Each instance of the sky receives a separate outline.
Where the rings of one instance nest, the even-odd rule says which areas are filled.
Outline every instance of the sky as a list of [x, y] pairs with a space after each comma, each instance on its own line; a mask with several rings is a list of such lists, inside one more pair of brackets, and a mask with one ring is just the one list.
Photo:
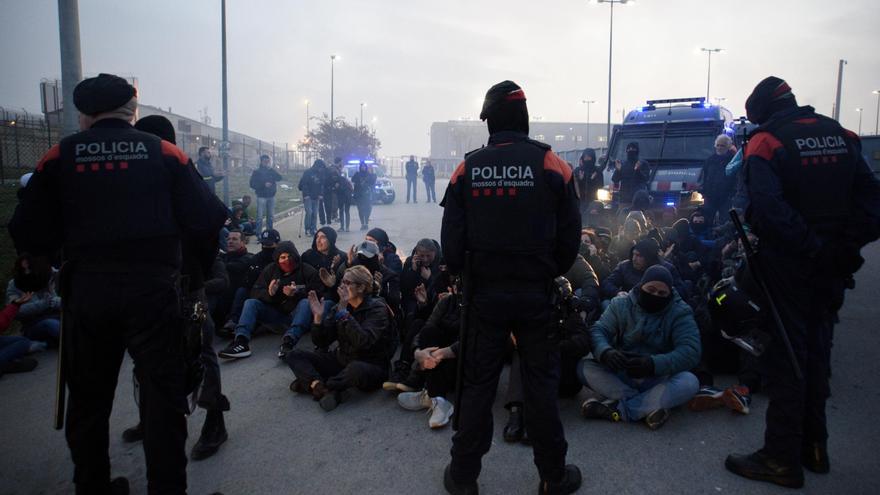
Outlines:
[[[231, 129], [269, 141], [294, 143], [304, 136], [307, 98], [312, 116], [330, 112], [330, 54], [339, 54], [335, 64], [335, 113], [353, 124], [364, 101], [364, 120], [372, 124], [383, 145], [380, 155], [428, 155], [431, 122], [477, 117], [486, 89], [508, 78], [524, 87], [531, 115], [546, 121], [586, 122], [587, 113], [583, 100], [590, 100], [590, 122], [605, 122], [608, 100], [609, 5], [581, 0], [450, 0], [438, 1], [368, 0], [227, 0], [229, 119]], [[743, 103], [756, 83], [768, 75], [780, 76], [790, 83], [799, 101], [830, 116], [835, 95], [838, 59], [846, 59], [840, 121], [851, 130], [858, 130], [858, 108], [863, 108], [862, 133], [873, 133], [878, 99], [871, 91], [880, 89], [880, 0], [771, 0], [642, 0], [614, 8], [612, 121], [620, 121], [621, 113], [652, 99], [706, 96], [707, 57], [700, 47], [725, 49], [712, 57], [711, 98], [722, 97], [735, 116], [744, 114]], [[138, 77], [140, 101], [197, 119], [205, 108], [214, 125], [221, 123], [220, 0], [83, 0], [79, 5], [83, 73], [87, 76], [105, 72]], [[60, 77], [57, 0], [0, 0], [0, 107], [40, 112], [39, 79]]]

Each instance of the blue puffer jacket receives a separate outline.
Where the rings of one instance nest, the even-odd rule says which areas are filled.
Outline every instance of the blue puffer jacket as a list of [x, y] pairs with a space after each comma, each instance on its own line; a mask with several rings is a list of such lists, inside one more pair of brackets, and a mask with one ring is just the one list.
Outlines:
[[637, 303], [637, 291], [641, 289], [637, 287], [632, 289], [626, 297], [621, 296], [613, 299], [598, 321], [591, 327], [591, 337], [594, 357], [598, 359], [607, 350], [612, 347], [620, 351], [652, 356], [656, 376], [670, 375], [694, 368], [699, 362], [701, 354], [701, 345], [699, 333], [691, 308], [673, 291], [674, 300], [661, 312], [655, 314], [645, 313]]

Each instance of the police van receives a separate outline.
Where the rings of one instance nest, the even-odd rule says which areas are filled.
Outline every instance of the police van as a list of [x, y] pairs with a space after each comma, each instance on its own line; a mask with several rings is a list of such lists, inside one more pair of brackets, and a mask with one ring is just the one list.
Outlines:
[[[615, 160], [626, 161], [626, 143], [639, 142], [640, 159], [650, 165], [649, 192], [653, 199], [652, 205], [656, 207], [673, 206], [684, 208], [699, 206], [703, 202], [702, 197], [697, 191], [702, 167], [707, 158], [714, 153], [714, 140], [720, 133], [734, 137], [737, 127], [730, 111], [722, 107], [708, 104], [703, 97], [646, 101], [647, 105], [629, 112], [623, 123], [614, 127], [608, 150], [608, 166], [612, 171]], [[610, 180], [606, 180], [606, 187], [598, 192], [598, 200], [605, 202], [615, 202], [617, 193], [610, 184]]]
[[[372, 196], [373, 203], [392, 204], [396, 198], [395, 190], [392, 182], [385, 174], [383, 168], [376, 164], [374, 160], [364, 160], [364, 162], [377, 177]], [[342, 171], [345, 177], [350, 180], [359, 169], [360, 160], [348, 160]]]

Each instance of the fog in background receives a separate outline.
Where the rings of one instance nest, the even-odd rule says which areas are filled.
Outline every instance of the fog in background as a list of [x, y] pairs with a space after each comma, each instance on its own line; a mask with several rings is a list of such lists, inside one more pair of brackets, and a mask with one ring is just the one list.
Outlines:
[[[526, 1], [450, 0], [439, 2], [388, 0], [227, 0], [229, 100], [230, 128], [266, 140], [295, 143], [305, 132], [305, 99], [311, 100], [312, 116], [330, 112], [330, 54], [336, 53], [336, 114], [353, 123], [365, 101], [365, 123], [373, 125], [383, 144], [382, 155], [428, 154], [430, 122], [477, 117], [485, 89], [499, 81], [510, 78], [525, 88], [531, 114], [547, 121], [586, 121], [586, 109], [581, 100], [592, 100], [591, 121], [606, 120], [609, 6], [581, 0]], [[631, 109], [649, 99], [706, 95], [706, 56], [698, 47], [727, 49], [712, 58], [712, 97], [722, 97], [735, 116], [742, 115], [745, 98], [759, 80], [772, 73], [789, 81], [801, 104], [810, 104], [830, 116], [834, 99], [838, 59], [847, 59], [840, 121], [852, 131], [858, 128], [857, 106], [864, 108], [863, 133], [873, 133], [877, 99], [870, 91], [880, 89], [880, 58], [878, 54], [880, 3], [876, 0], [825, 1], [813, 0], [640, 0], [633, 6], [614, 7], [614, 85], [612, 121], [620, 121], [622, 108]], [[197, 119], [205, 107], [215, 126], [220, 124], [220, 0], [79, 1], [83, 71], [86, 76], [106, 72], [138, 77], [141, 101]], [[0, 105], [39, 113], [39, 79], [60, 77], [57, 6], [56, 0], [0, 0], [0, 66], [3, 70]]]

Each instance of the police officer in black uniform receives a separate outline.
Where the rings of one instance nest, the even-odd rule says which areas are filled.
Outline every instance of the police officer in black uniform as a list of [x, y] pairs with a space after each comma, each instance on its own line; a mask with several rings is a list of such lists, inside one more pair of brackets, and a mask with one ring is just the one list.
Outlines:
[[[185, 368], [177, 283], [181, 264], [181, 238], [185, 236], [202, 245], [214, 245], [227, 213], [216, 202], [186, 155], [177, 146], [131, 127], [137, 110], [136, 90], [124, 79], [103, 73], [80, 83], [75, 89], [73, 103], [80, 112], [80, 132], [64, 139], [45, 154], [23, 193], [9, 228], [18, 250], [50, 255], [62, 249], [62, 273], [64, 369], [69, 390], [66, 436], [75, 466], [74, 479], [77, 494], [129, 493], [126, 478], [111, 479], [108, 451], [108, 425], [120, 366], [126, 349], [132, 357], [141, 389], [144, 442], [149, 493], [186, 493], [186, 427]], [[198, 250], [208, 253], [200, 262], [209, 267], [214, 255], [213, 250]]]
[[503, 81], [487, 91], [480, 118], [487, 121], [490, 136], [487, 146], [469, 154], [453, 173], [443, 201], [444, 211], [441, 235], [444, 259], [453, 275], [463, 271], [467, 252], [471, 255], [469, 335], [464, 358], [464, 385], [458, 430], [453, 438], [452, 459], [444, 474], [444, 486], [452, 494], [476, 493], [482, 457], [490, 448], [493, 432], [492, 408], [506, 345], [513, 332], [520, 352], [526, 429], [533, 442], [534, 460], [541, 478], [541, 493], [573, 493], [582, 483], [578, 467], [565, 464], [567, 447], [557, 405], [560, 370], [559, 336], [552, 322], [552, 281], [572, 265], [579, 247], [580, 217], [570, 167], [553, 153], [548, 145], [528, 139], [528, 115], [524, 91], [512, 81]]
[[842, 304], [847, 282], [863, 263], [859, 249], [880, 236], [880, 185], [862, 156], [859, 138], [830, 118], [817, 114], [811, 106], [799, 107], [789, 85], [781, 79], [770, 76], [759, 83], [745, 104], [749, 120], [760, 125], [753, 133], [745, 151], [745, 177], [750, 204], [745, 216], [760, 241], [759, 264], [777, 306], [804, 378], [798, 379], [781, 341], [777, 339], [761, 359], [769, 401], [763, 449], [748, 455], [729, 455], [726, 461], [727, 469], [741, 476], [795, 488], [804, 486], [803, 468], [820, 474], [829, 472], [825, 403], [830, 394], [829, 383], [831, 336], [836, 313]]

